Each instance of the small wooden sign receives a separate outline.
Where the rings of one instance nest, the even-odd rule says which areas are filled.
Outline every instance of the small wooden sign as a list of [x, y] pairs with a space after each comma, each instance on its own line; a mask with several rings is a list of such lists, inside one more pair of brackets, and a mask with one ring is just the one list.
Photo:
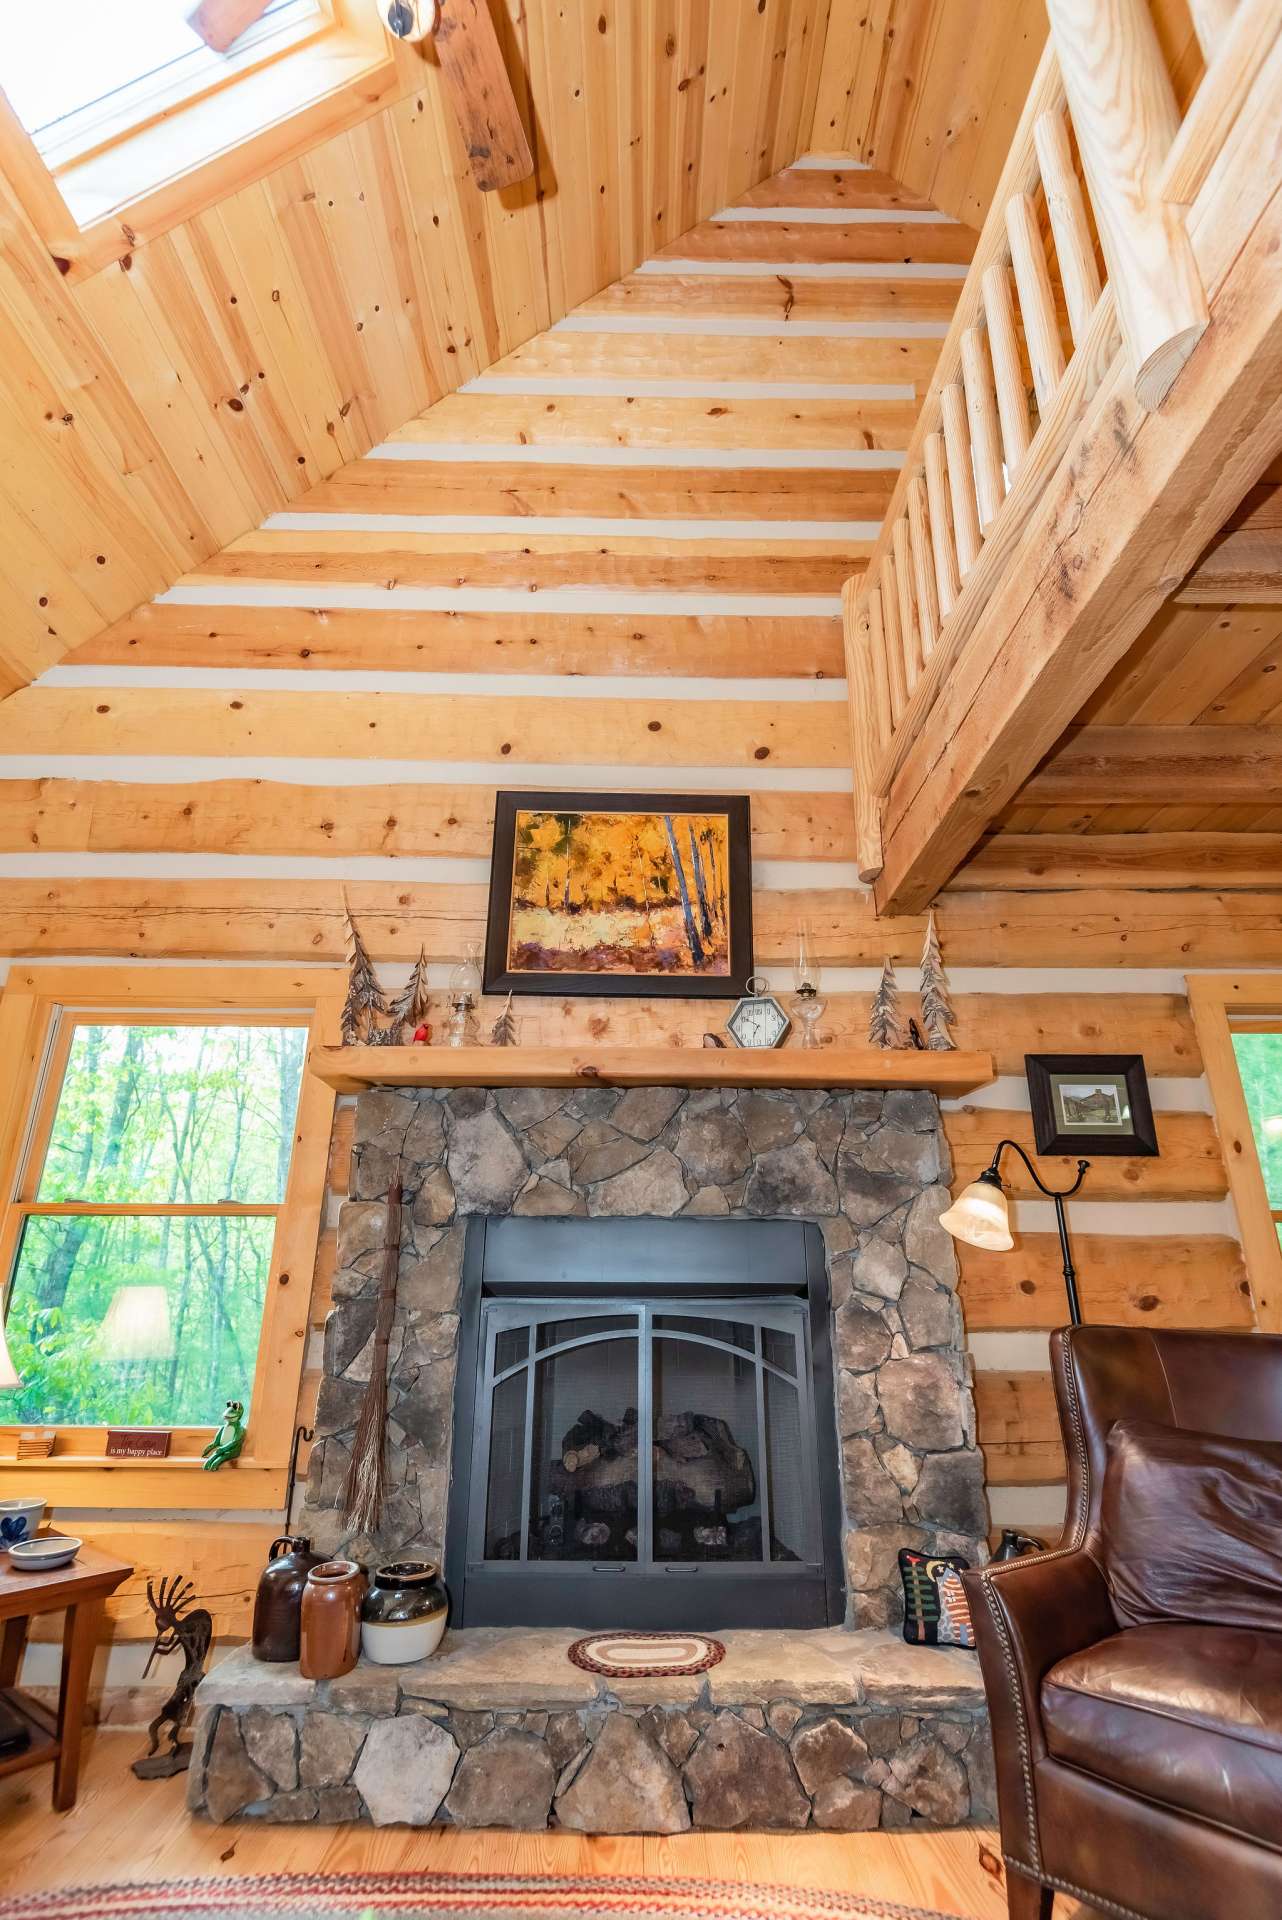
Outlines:
[[171, 1442], [171, 1431], [167, 1429], [133, 1429], [108, 1427], [106, 1441], [106, 1456], [117, 1458], [163, 1458], [168, 1456]]

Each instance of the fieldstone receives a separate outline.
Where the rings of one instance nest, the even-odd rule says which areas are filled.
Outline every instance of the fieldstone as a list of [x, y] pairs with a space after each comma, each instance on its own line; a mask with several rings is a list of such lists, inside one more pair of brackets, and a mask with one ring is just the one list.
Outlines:
[[318, 1823], [324, 1825], [346, 1825], [361, 1820], [364, 1810], [359, 1791], [351, 1785], [318, 1789], [316, 1794]]
[[868, 1372], [880, 1367], [890, 1353], [892, 1334], [881, 1315], [855, 1301], [850, 1301], [835, 1314], [836, 1356], [841, 1366], [857, 1373]]
[[511, 1127], [519, 1131], [526, 1131], [546, 1121], [564, 1106], [567, 1096], [564, 1090], [545, 1088], [501, 1088], [495, 1092], [495, 1105]]
[[807, 1217], [831, 1213], [837, 1210], [837, 1188], [832, 1173], [824, 1165], [811, 1141], [803, 1136], [758, 1156], [750, 1171], [743, 1203], [747, 1212], [757, 1215]]
[[[460, 1747], [464, 1751], [484, 1738], [491, 1730], [494, 1724], [494, 1717], [491, 1713], [460, 1710], [449, 1714], [450, 1727]], [[414, 1705], [423, 1705], [420, 1701]]]
[[575, 1116], [561, 1111], [528, 1130], [527, 1137], [529, 1144], [548, 1160], [559, 1158], [582, 1130], [584, 1122]]
[[623, 1098], [619, 1090], [599, 1086], [574, 1089], [567, 1102], [567, 1109], [583, 1121], [609, 1118]]
[[839, 1375], [838, 1398], [838, 1427], [842, 1437], [867, 1431], [877, 1424], [880, 1411], [875, 1388], [875, 1379], [872, 1373], [857, 1374], [843, 1369]]
[[363, 1199], [383, 1199], [388, 1193], [401, 1165], [401, 1156], [398, 1149], [371, 1144], [354, 1151], [351, 1191], [353, 1197]]
[[899, 1443], [882, 1449], [880, 1457], [883, 1465], [903, 1491], [910, 1492], [915, 1487], [921, 1471], [921, 1461], [907, 1448]]
[[908, 1272], [908, 1263], [901, 1249], [878, 1237], [872, 1237], [855, 1252], [851, 1262], [852, 1281], [855, 1287], [892, 1302], [899, 1300]]
[[357, 1098], [353, 1143], [357, 1149], [376, 1142], [398, 1150], [405, 1144], [409, 1128], [415, 1119], [418, 1104], [412, 1095], [392, 1089], [373, 1089], [362, 1092]]
[[667, 1710], [657, 1707], [644, 1714], [643, 1720], [674, 1766], [680, 1768], [697, 1742], [700, 1735], [686, 1715], [678, 1710]]
[[553, 1762], [559, 1773], [580, 1751], [583, 1744], [583, 1728], [578, 1715], [569, 1711], [549, 1714], [546, 1732], [546, 1739]]
[[923, 1352], [885, 1362], [878, 1372], [878, 1390], [887, 1431], [919, 1450], [940, 1450], [959, 1447], [964, 1437], [962, 1410], [963, 1385], [948, 1359], [936, 1353]]
[[402, 1314], [416, 1317], [431, 1313], [454, 1311], [458, 1302], [466, 1230], [463, 1222], [457, 1222], [438, 1238], [424, 1257], [408, 1267], [403, 1266], [398, 1280], [397, 1305]]
[[820, 1225], [829, 1259], [849, 1252], [856, 1244], [857, 1235], [851, 1223], [842, 1214], [835, 1214], [822, 1219]]
[[460, 1121], [474, 1118], [487, 1108], [489, 1101], [486, 1092], [477, 1086], [450, 1089], [444, 1096], [444, 1104], [453, 1120]]
[[323, 1346], [323, 1367], [327, 1375], [343, 1375], [371, 1338], [377, 1313], [377, 1301], [371, 1298], [361, 1298], [341, 1303], [332, 1309], [326, 1319]]
[[454, 1313], [436, 1313], [426, 1317], [405, 1340], [396, 1367], [398, 1375], [438, 1361], [456, 1352], [458, 1332], [458, 1315]]
[[764, 1732], [766, 1727], [764, 1711], [759, 1706], [746, 1706], [740, 1709], [740, 1716], [745, 1723], [751, 1727]]
[[850, 1725], [834, 1717], [829, 1717], [796, 1734], [790, 1745], [793, 1763], [804, 1790], [812, 1796], [823, 1786], [863, 1765], [870, 1758], [868, 1746]]
[[242, 1733], [246, 1754], [253, 1765], [272, 1780], [280, 1791], [287, 1792], [297, 1787], [299, 1780], [297, 1731], [289, 1715], [274, 1713], [262, 1706], [255, 1706], [242, 1719]]
[[738, 1829], [799, 1828], [809, 1824], [810, 1804], [799, 1783], [786, 1747], [770, 1735], [752, 1728], [734, 1713], [724, 1711], [716, 1715], [686, 1764], [685, 1779], [691, 1794], [694, 1826], [727, 1831]]
[[901, 1519], [903, 1511], [902, 1497], [896, 1484], [882, 1466], [871, 1441], [861, 1436], [849, 1436], [842, 1442], [842, 1470], [846, 1509], [855, 1528], [865, 1528]]
[[273, 1791], [272, 1782], [250, 1759], [246, 1751], [238, 1719], [232, 1711], [222, 1711], [208, 1752], [205, 1774], [205, 1806], [210, 1818], [220, 1825], [251, 1804], [270, 1798]]
[[314, 1821], [318, 1812], [318, 1795], [313, 1789], [300, 1789], [276, 1794], [264, 1811], [265, 1817], [275, 1824], [300, 1824]]
[[791, 1097], [786, 1094], [774, 1097], [758, 1092], [747, 1092], [740, 1097], [737, 1108], [753, 1154], [760, 1155], [789, 1143], [803, 1131], [803, 1122]]
[[937, 1180], [940, 1172], [939, 1152], [935, 1133], [916, 1133], [885, 1125], [870, 1136], [863, 1150], [864, 1167], [874, 1172], [898, 1175], [920, 1186]]
[[396, 1712], [399, 1699], [398, 1669], [362, 1663], [347, 1673], [321, 1683], [317, 1693], [318, 1705], [348, 1714], [388, 1715]]
[[903, 1525], [856, 1527], [846, 1534], [843, 1544], [848, 1586], [852, 1593], [895, 1586], [899, 1583], [898, 1555], [901, 1549], [922, 1551], [926, 1544], [926, 1536], [921, 1529]]
[[322, 1440], [318, 1439], [312, 1449], [308, 1465], [306, 1488], [306, 1501], [308, 1508], [334, 1508], [339, 1502], [350, 1463], [350, 1450], [334, 1434]]
[[459, 1754], [457, 1743], [447, 1729], [432, 1719], [414, 1713], [375, 1722], [371, 1727], [352, 1778], [375, 1825], [402, 1824], [418, 1826], [429, 1824], [436, 1816], [450, 1786]]
[[612, 1125], [604, 1121], [593, 1121], [586, 1125], [567, 1150], [565, 1157], [576, 1179], [584, 1186], [588, 1186], [625, 1170], [645, 1158], [650, 1149], [648, 1143], [619, 1133]]
[[946, 1185], [932, 1185], [915, 1199], [909, 1211], [904, 1240], [905, 1251], [911, 1264], [925, 1270], [940, 1284], [955, 1290], [957, 1282], [957, 1260], [953, 1239], [939, 1224], [940, 1215], [951, 1205], [951, 1196]]
[[960, 1761], [931, 1736], [922, 1735], [891, 1757], [885, 1792], [906, 1806], [919, 1819], [933, 1826], [957, 1826], [967, 1819], [970, 1809], [970, 1798], [966, 1772]]
[[914, 1198], [918, 1188], [889, 1174], [865, 1169], [862, 1159], [864, 1146], [862, 1142], [854, 1146], [844, 1145], [838, 1160], [838, 1173], [841, 1184], [841, 1209], [857, 1227], [871, 1227]]
[[940, 1126], [940, 1112], [937, 1096], [928, 1091], [899, 1089], [888, 1092], [884, 1097], [882, 1112], [887, 1125], [918, 1132], [937, 1131]]
[[501, 1827], [522, 1830], [541, 1830], [546, 1828], [557, 1772], [545, 1741], [530, 1733], [499, 1728], [464, 1752], [444, 1806], [455, 1824], [464, 1827]]
[[315, 1420], [315, 1430], [318, 1436], [327, 1436], [354, 1428], [364, 1401], [364, 1388], [358, 1381], [327, 1376], [323, 1376], [319, 1387]]
[[627, 1091], [613, 1110], [612, 1119], [616, 1128], [640, 1141], [650, 1141], [657, 1137], [682, 1105], [685, 1095], [682, 1090], [662, 1087], [638, 1087]]
[[876, 1830], [880, 1823], [882, 1810], [882, 1796], [876, 1787], [857, 1784], [844, 1777], [827, 1782], [816, 1792], [813, 1802], [813, 1822], [818, 1829], [835, 1832], [859, 1832]]
[[366, 1734], [366, 1723], [348, 1715], [322, 1711], [311, 1711], [305, 1716], [301, 1735], [298, 1779], [303, 1786], [320, 1787], [341, 1786], [347, 1782]]
[[767, 1709], [766, 1717], [771, 1730], [782, 1739], [789, 1739], [802, 1717], [802, 1708], [793, 1702], [775, 1702]]
[[620, 1834], [647, 1832], [672, 1833], [687, 1831], [692, 1823], [678, 1775], [652, 1734], [638, 1721], [618, 1712], [608, 1715], [588, 1757], [555, 1804], [559, 1825], [578, 1832]]
[[748, 1171], [751, 1161], [748, 1139], [741, 1120], [732, 1110], [693, 1114], [687, 1109], [681, 1120], [674, 1143], [674, 1151], [689, 1175], [702, 1185], [724, 1186]]
[[384, 1250], [387, 1234], [387, 1210], [385, 1202], [348, 1200], [341, 1206], [339, 1213], [336, 1256], [339, 1267], [350, 1266], [365, 1253]]
[[891, 1631], [854, 1635], [853, 1660], [869, 1704], [879, 1709], [894, 1708], [901, 1713], [907, 1708], [934, 1712], [982, 1709], [984, 1697], [982, 1677], [974, 1655], [959, 1649], [910, 1645]]
[[592, 1215], [631, 1217], [650, 1216], [669, 1217], [681, 1211], [689, 1198], [678, 1159], [667, 1148], [658, 1148], [637, 1164], [603, 1182], [591, 1191], [589, 1210]]
[[452, 1420], [452, 1402], [454, 1371], [452, 1364], [438, 1362], [422, 1369], [411, 1389], [392, 1408], [392, 1420], [430, 1456], [442, 1457], [449, 1444]]
[[405, 1137], [403, 1150], [405, 1161], [427, 1167], [443, 1156], [445, 1141], [443, 1104], [428, 1093], [415, 1100], [416, 1110]]
[[828, 1104], [811, 1117], [806, 1128], [807, 1136], [812, 1140], [824, 1163], [829, 1169], [833, 1166], [845, 1132], [845, 1118], [837, 1104]]
[[518, 1146], [495, 1112], [487, 1108], [466, 1119], [456, 1119], [451, 1130], [446, 1160], [460, 1212], [507, 1213], [528, 1175], [528, 1166]]
[[917, 1349], [957, 1345], [955, 1318], [955, 1296], [949, 1291], [919, 1277], [910, 1277], [904, 1285], [898, 1302], [901, 1321], [910, 1347]]
[[997, 1793], [994, 1756], [990, 1732], [986, 1723], [980, 1723], [975, 1727], [963, 1757], [966, 1770], [973, 1818], [991, 1818], [997, 1810]]
[[[830, 1707], [858, 1702], [862, 1694], [849, 1659], [850, 1637], [840, 1628], [785, 1635], [773, 1630], [736, 1629], [723, 1635], [725, 1658], [707, 1673], [709, 1695], [713, 1708], [765, 1704], [778, 1699]], [[699, 1725], [699, 1710], [689, 1713], [692, 1724]]]
[[975, 1449], [962, 1449], [952, 1452], [932, 1455], [924, 1463], [911, 1498], [922, 1521], [972, 1536], [987, 1534], [988, 1522], [982, 1455]]
[[583, 1194], [568, 1190], [563, 1184], [537, 1175], [517, 1198], [512, 1209], [514, 1215], [536, 1217], [563, 1217], [586, 1216], [587, 1204]]
[[431, 1168], [414, 1199], [411, 1209], [411, 1219], [417, 1226], [433, 1226], [445, 1224], [452, 1218], [455, 1210], [455, 1194], [448, 1172], [442, 1164]]

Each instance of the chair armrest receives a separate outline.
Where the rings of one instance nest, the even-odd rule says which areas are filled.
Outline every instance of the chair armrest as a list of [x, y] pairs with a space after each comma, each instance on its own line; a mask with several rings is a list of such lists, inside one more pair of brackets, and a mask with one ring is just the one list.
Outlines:
[[1033, 1768], [1046, 1752], [1040, 1709], [1040, 1690], [1044, 1675], [1057, 1661], [1119, 1631], [1103, 1575], [1095, 1561], [1081, 1548], [1055, 1550], [969, 1571], [962, 1576], [973, 1618], [987, 1698], [994, 1746], [1003, 1851], [1036, 1873], [1040, 1860]]

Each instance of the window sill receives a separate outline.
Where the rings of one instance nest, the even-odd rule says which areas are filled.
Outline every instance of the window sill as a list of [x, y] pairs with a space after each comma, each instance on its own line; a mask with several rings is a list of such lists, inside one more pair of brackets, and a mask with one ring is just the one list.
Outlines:
[[178, 109], [163, 120], [119, 139], [105, 150], [58, 169], [55, 180], [70, 219], [43, 236], [68, 278], [83, 279], [300, 155], [320, 141], [358, 123], [400, 92], [401, 78], [396, 59], [383, 38], [338, 28], [298, 47], [220, 91]]
[[283, 1504], [287, 1471], [284, 1465], [270, 1465], [245, 1457], [214, 1472], [207, 1472], [199, 1455], [173, 1455], [160, 1459], [107, 1458], [102, 1454], [61, 1452], [47, 1458], [23, 1460], [0, 1456], [0, 1499], [47, 1491], [56, 1524], [58, 1509], [154, 1509], [163, 1511], [228, 1510], [272, 1511]]

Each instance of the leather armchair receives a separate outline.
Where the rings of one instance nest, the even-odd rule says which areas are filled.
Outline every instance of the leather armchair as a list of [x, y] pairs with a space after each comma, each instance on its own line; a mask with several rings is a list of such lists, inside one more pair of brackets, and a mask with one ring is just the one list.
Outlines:
[[[1109, 1429], [1121, 1418], [1247, 1441], [1282, 1441], [1282, 1338], [1090, 1326], [1056, 1332], [1051, 1343], [1053, 1376], [1068, 1468], [1068, 1509], [1060, 1547], [965, 1574], [991, 1716], [1010, 1920], [1051, 1920], [1057, 1890], [1122, 1920], [1253, 1920], [1282, 1915], [1282, 1596], [1274, 1632], [1201, 1622], [1128, 1625], [1117, 1617], [1105, 1578], [1101, 1502]], [[1196, 1514], [1171, 1516], [1185, 1550], [1196, 1552]]]

